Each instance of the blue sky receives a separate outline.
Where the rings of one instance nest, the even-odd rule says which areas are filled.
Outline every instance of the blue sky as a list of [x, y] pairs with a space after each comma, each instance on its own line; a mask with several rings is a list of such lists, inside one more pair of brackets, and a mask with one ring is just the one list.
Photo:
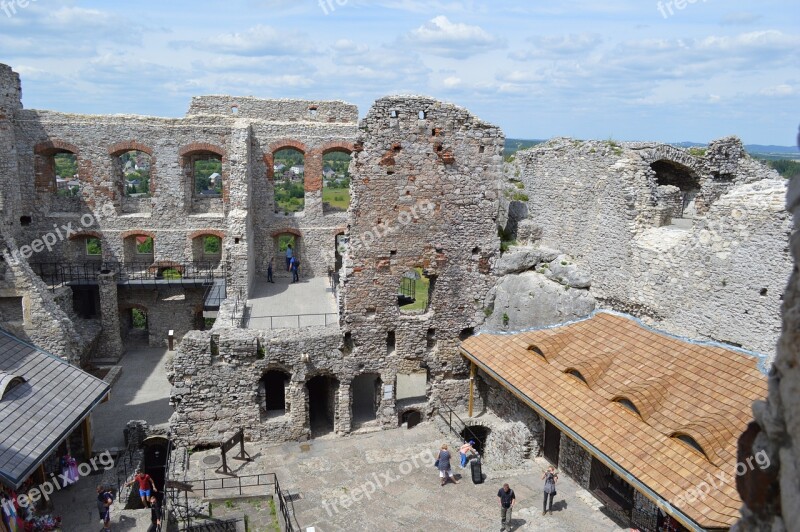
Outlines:
[[800, 8], [795, 0], [622, 0], [618, 1], [542, 0], [269, 0], [104, 2], [85, 0], [0, 0], [0, 62], [9, 64], [22, 75], [24, 107], [84, 113], [131, 113], [173, 117], [185, 114], [191, 95], [230, 94], [274, 98], [342, 99], [357, 104], [362, 117], [375, 99], [388, 94], [424, 94], [465, 106], [481, 118], [501, 126], [509, 138], [547, 138], [559, 135], [585, 139], [684, 141], [704, 142], [733, 133], [748, 143], [794, 145], [800, 116]]

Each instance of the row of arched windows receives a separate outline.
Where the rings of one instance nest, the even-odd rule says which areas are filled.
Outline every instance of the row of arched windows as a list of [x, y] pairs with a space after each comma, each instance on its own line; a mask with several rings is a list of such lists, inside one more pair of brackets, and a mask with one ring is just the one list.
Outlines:
[[[264, 157], [268, 179], [274, 183], [274, 209], [276, 213], [290, 214], [303, 211], [305, 203], [305, 192], [309, 189], [305, 169], [306, 147], [297, 141], [287, 141], [271, 146], [272, 151]], [[78, 148], [64, 141], [54, 140], [38, 144], [35, 148], [35, 173], [37, 190], [52, 193], [61, 198], [80, 198], [84, 184]], [[194, 201], [227, 197], [226, 157], [223, 148], [205, 143], [194, 143], [179, 150], [182, 172], [185, 178], [187, 197]], [[108, 150], [112, 161], [113, 181], [116, 185], [116, 193], [129, 202], [151, 197], [156, 191], [155, 163], [151, 148], [136, 142], [125, 142], [113, 146]], [[308, 176], [315, 180], [322, 180], [311, 188], [322, 191], [323, 209], [333, 211], [344, 211], [350, 207], [350, 177], [349, 168], [352, 148], [345, 143], [332, 143], [322, 148], [322, 176]]]

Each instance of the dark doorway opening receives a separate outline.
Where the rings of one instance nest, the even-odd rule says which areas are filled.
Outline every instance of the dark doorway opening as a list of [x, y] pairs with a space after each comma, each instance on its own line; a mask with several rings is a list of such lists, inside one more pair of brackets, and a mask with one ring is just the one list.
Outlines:
[[97, 286], [72, 286], [73, 296], [73, 310], [82, 318], [87, 319], [91, 319], [99, 317], [98, 309], [100, 308], [99, 301], [99, 290]]
[[309, 380], [306, 384], [309, 400], [309, 419], [312, 436], [318, 436], [332, 432], [334, 428], [336, 402], [336, 397], [338, 390], [338, 381], [334, 378], [330, 376], [316, 376]]
[[[157, 490], [155, 494], [163, 504], [163, 500], [160, 495], [164, 493], [166, 474], [166, 465], [168, 460], [169, 444], [169, 440], [163, 436], [152, 436], [147, 438], [142, 442], [142, 446], [144, 454], [143, 465], [144, 472], [152, 478]], [[134, 490], [126, 509], [139, 509], [143, 508], [137, 489]]]
[[491, 432], [491, 429], [480, 426], [466, 426], [460, 434], [461, 434], [462, 441], [474, 441], [473, 447], [479, 455], [483, 456], [488, 438]]
[[289, 375], [281, 371], [275, 370], [269, 370], [262, 378], [262, 383], [264, 387], [265, 401], [265, 406], [268, 417], [281, 416], [286, 413], [286, 387], [288, 386], [290, 379]]
[[609, 468], [594, 457], [593, 456], [590, 471], [590, 483], [589, 488], [593, 495], [602, 501], [608, 510], [617, 517], [621, 517], [623, 522], [631, 518], [634, 501], [634, 491], [633, 487], [620, 477], [612, 472]]
[[406, 411], [401, 414], [400, 423], [401, 425], [406, 424], [408, 429], [410, 429], [417, 425], [422, 421], [422, 415], [418, 410], [412, 409]]
[[544, 448], [544, 457], [555, 466], [558, 467], [558, 462], [560, 447], [560, 442], [561, 434], [559, 429], [548, 421], [545, 421]]
[[377, 413], [380, 402], [380, 394], [381, 382], [379, 374], [371, 373], [366, 373], [355, 377], [352, 384], [353, 402], [353, 419], [355, 423], [362, 423], [372, 421], [377, 418]]

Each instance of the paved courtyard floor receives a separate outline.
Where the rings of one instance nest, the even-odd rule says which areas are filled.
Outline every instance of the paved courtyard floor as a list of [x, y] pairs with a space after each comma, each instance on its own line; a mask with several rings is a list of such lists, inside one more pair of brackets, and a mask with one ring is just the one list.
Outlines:
[[[365, 530], [400, 531], [479, 531], [500, 529], [497, 490], [507, 481], [516, 492], [517, 502], [513, 515], [513, 530], [528, 531], [600, 532], [625, 530], [602, 513], [599, 502], [568, 478], [561, 477], [552, 514], [542, 515], [542, 489], [541, 472], [548, 466], [542, 458], [530, 461], [523, 467], [508, 471], [498, 471], [485, 463], [483, 470], [486, 479], [483, 484], [473, 484], [468, 469], [460, 469], [456, 458], [454, 472], [459, 483], [440, 486], [437, 470], [433, 467], [434, 453], [446, 440], [452, 448], [458, 443], [456, 439], [444, 437], [432, 423], [428, 422], [411, 429], [397, 429], [356, 435], [345, 438], [330, 436], [301, 443], [295, 442], [272, 446], [246, 445], [254, 461], [247, 463], [229, 460], [238, 476], [275, 471], [283, 489], [299, 496], [293, 503], [296, 516], [302, 530], [313, 526], [317, 532]], [[220, 463], [208, 464], [219, 450], [192, 453], [189, 478], [219, 478], [214, 472]], [[221, 500], [238, 495], [236, 490], [215, 492], [214, 498]]]
[[123, 431], [130, 420], [146, 420], [151, 427], [166, 426], [174, 409], [168, 404], [171, 386], [167, 380], [165, 366], [169, 353], [166, 348], [156, 348], [140, 347], [130, 348], [117, 365], [123, 366], [119, 378], [111, 388], [110, 400], [98, 406], [92, 415], [95, 438], [94, 450], [99, 453], [106, 449], [125, 448]]

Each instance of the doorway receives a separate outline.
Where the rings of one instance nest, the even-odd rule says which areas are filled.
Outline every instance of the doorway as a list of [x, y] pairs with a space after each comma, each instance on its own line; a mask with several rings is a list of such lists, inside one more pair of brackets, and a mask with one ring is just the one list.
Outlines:
[[558, 462], [560, 447], [560, 442], [561, 434], [559, 429], [554, 425], [548, 421], [545, 421], [544, 448], [544, 457], [552, 464], [556, 467], [558, 466]]
[[353, 421], [358, 424], [376, 420], [378, 408], [380, 403], [380, 392], [381, 384], [380, 375], [375, 373], [365, 373], [355, 377], [352, 384], [353, 401], [352, 405]]
[[332, 432], [334, 429], [336, 406], [336, 398], [339, 384], [337, 379], [333, 377], [325, 375], [322, 375], [311, 378], [306, 384], [309, 401], [309, 420], [312, 436], [320, 436]]

